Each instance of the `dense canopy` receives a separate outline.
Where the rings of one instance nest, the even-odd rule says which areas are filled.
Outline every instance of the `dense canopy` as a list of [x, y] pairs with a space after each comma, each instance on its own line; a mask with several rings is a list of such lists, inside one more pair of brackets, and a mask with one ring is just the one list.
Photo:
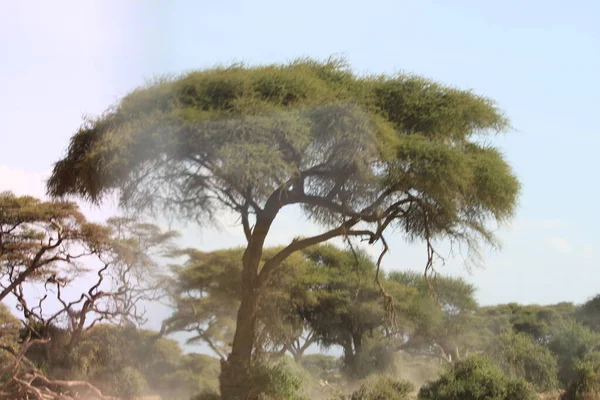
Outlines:
[[285, 186], [298, 189], [297, 197], [288, 192], [283, 204], [298, 203], [310, 209], [313, 217], [329, 221], [333, 217], [360, 215], [364, 220], [373, 219], [374, 211], [411, 202], [408, 198], [419, 199], [421, 207], [403, 207], [403, 218], [394, 218], [412, 236], [440, 233], [463, 234], [465, 227], [484, 233], [484, 217], [491, 216], [501, 219], [512, 215], [519, 184], [499, 152], [476, 141], [482, 134], [504, 130], [509, 123], [492, 101], [467, 91], [450, 88], [416, 76], [356, 76], [340, 60], [299, 60], [288, 64], [251, 67], [237, 65], [197, 71], [174, 78], [158, 80], [134, 91], [100, 117], [88, 120], [72, 138], [67, 155], [57, 163], [49, 183], [49, 192], [55, 196], [74, 194], [97, 202], [110, 189], [120, 189], [123, 204], [141, 208], [176, 211], [196, 217], [205, 217], [226, 205], [234, 209], [262, 207], [273, 192]]

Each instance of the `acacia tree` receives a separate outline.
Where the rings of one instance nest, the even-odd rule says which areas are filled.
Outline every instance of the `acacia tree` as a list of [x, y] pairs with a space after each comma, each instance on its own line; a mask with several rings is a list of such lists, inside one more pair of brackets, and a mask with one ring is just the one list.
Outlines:
[[414, 326], [407, 334], [399, 335], [395, 338], [398, 343], [397, 349], [404, 352], [438, 357], [450, 364], [459, 360], [470, 351], [480, 351], [488, 335], [481, 328], [484, 323], [483, 319], [475, 314], [478, 307], [474, 296], [475, 288], [461, 278], [437, 275], [431, 285], [434, 292], [434, 296], [429, 295], [431, 289], [421, 273], [413, 271], [394, 271], [387, 276], [389, 280], [402, 283], [417, 290], [417, 294], [413, 299], [411, 307]]
[[[0, 393], [6, 398], [23, 398], [30, 396], [41, 399], [69, 399], [78, 394], [89, 392], [90, 398], [103, 398], [101, 392], [87, 382], [53, 378], [44, 373], [30, 358], [36, 351], [43, 353], [49, 363], [60, 361], [50, 359], [54, 353], [61, 360], [68, 360], [72, 351], [84, 334], [100, 322], [140, 324], [145, 321], [142, 303], [157, 298], [162, 287], [155, 256], [171, 249], [170, 242], [175, 234], [169, 231], [165, 233], [156, 226], [125, 218], [113, 218], [103, 225], [88, 222], [80, 212], [76, 204], [69, 202], [42, 201], [28, 196], [18, 197], [11, 193], [0, 193], [0, 301], [12, 300], [22, 315], [23, 328], [19, 340], [13, 340], [14, 332], [6, 333], [0, 328], [0, 357], [9, 359], [0, 369]], [[61, 347], [61, 352], [52, 351], [51, 347]]]
[[[225, 209], [238, 214], [247, 240], [242, 259], [242, 295], [231, 353], [221, 367], [221, 391], [224, 398], [244, 398], [248, 392], [246, 381], [254, 347], [256, 322], [261, 293], [275, 270], [294, 252], [336, 237], [359, 237], [385, 245], [384, 233], [396, 226], [409, 240], [424, 239], [428, 244], [428, 270], [433, 256], [432, 239], [445, 238], [476, 244], [478, 239], [493, 240], [487, 220], [504, 220], [512, 215], [520, 185], [498, 150], [477, 140], [483, 135], [509, 128], [508, 121], [490, 99], [414, 76], [357, 76], [337, 59], [324, 62], [301, 60], [289, 64], [251, 67], [236, 65], [192, 72], [172, 79], [162, 79], [135, 90], [101, 116], [86, 121], [72, 138], [66, 156], [56, 163], [47, 188], [52, 196], [74, 195], [97, 202], [116, 189], [122, 205], [136, 211], [165, 212], [202, 222], [213, 219]], [[314, 237], [299, 238], [263, 261], [263, 247], [272, 224], [281, 210], [292, 205], [300, 206], [324, 230]]]
[[[307, 269], [307, 273], [304, 279], [306, 287], [306, 300], [298, 304], [298, 311], [312, 331], [314, 339], [322, 346], [339, 345], [343, 350], [343, 361], [346, 372], [355, 377], [361, 377], [371, 372], [374, 368], [374, 364], [382, 361], [374, 356], [374, 351], [387, 346], [387, 341], [383, 337], [387, 327], [384, 300], [377, 285], [373, 280], [377, 266], [365, 252], [357, 249], [342, 250], [334, 246], [322, 245], [306, 249], [302, 253], [313, 262]], [[387, 294], [393, 299], [396, 311], [407, 317], [409, 305], [415, 291], [405, 285], [385, 280], [382, 275], [381, 282], [385, 286]], [[399, 330], [405, 331], [410, 323], [407, 318], [402, 318], [397, 325]]]

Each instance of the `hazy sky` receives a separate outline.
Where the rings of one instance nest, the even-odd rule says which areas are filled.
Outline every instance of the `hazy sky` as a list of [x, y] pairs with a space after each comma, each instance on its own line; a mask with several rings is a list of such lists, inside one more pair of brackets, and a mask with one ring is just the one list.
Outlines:
[[[523, 192], [514, 225], [499, 232], [504, 247], [500, 252], [486, 253], [485, 268], [467, 273], [457, 258], [441, 271], [464, 276], [478, 287], [478, 300], [483, 304], [514, 301], [524, 303], [581, 302], [600, 291], [600, 271], [596, 266], [599, 254], [594, 250], [600, 239], [597, 211], [598, 188], [595, 171], [600, 170], [598, 123], [600, 54], [599, 2], [591, 1], [544, 1], [538, 0], [493, 2], [448, 0], [430, 1], [305, 1], [289, 3], [274, 1], [172, 1], [136, 2], [112, 1], [81, 2], [76, 0], [47, 2], [5, 2], [0, 12], [0, 189], [43, 196], [43, 181], [79, 125], [83, 114], [98, 114], [130, 90], [154, 75], [212, 66], [217, 63], [239, 61], [254, 63], [284, 62], [301, 55], [324, 59], [333, 54], [345, 54], [356, 72], [412, 72], [495, 98], [511, 119], [516, 130], [496, 140], [523, 182]], [[222, 231], [186, 229], [184, 243], [207, 250], [243, 243], [240, 229], [229, 224]], [[392, 252], [385, 261], [385, 269], [423, 269], [426, 253], [423, 245], [406, 246], [400, 236], [390, 238]], [[298, 226], [306, 233], [315, 228], [295, 220], [299, 215], [290, 211], [276, 224], [270, 243], [283, 243], [298, 234]], [[89, 211], [91, 218], [102, 219], [115, 211], [109, 206]]]

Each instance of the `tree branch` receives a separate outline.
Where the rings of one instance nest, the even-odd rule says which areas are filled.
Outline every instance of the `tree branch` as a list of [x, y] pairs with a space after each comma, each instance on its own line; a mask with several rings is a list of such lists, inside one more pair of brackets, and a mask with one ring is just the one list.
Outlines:
[[351, 218], [338, 227], [319, 235], [304, 239], [296, 240], [292, 241], [289, 245], [280, 251], [271, 258], [267, 260], [260, 271], [258, 279], [258, 286], [264, 285], [268, 280], [271, 274], [287, 257], [296, 252], [339, 236], [346, 234], [352, 226], [356, 225], [360, 221], [357, 219]]

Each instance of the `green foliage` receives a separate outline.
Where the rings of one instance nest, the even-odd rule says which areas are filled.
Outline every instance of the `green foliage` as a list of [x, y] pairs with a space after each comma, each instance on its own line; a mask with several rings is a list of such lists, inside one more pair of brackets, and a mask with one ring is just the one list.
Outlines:
[[169, 339], [159, 337], [156, 332], [140, 330], [131, 327], [125, 328], [101, 323], [86, 333], [72, 350], [68, 351], [66, 347], [69, 341], [67, 332], [58, 328], [49, 333], [52, 338], [47, 347], [37, 346], [29, 350], [27, 356], [53, 378], [68, 380], [81, 380], [88, 381], [101, 388], [109, 395], [133, 396], [143, 392], [151, 392], [159, 395], [165, 400], [188, 400], [191, 395], [218, 389], [219, 360], [203, 354], [183, 354], [177, 342]]
[[21, 325], [20, 321], [11, 313], [9, 308], [3, 303], [0, 303], [0, 337], [3, 342], [11, 344], [15, 342], [19, 336]]
[[409, 308], [410, 322], [407, 326], [406, 333], [410, 338], [400, 345], [403, 350], [423, 354], [439, 354], [440, 349], [445, 353], [440, 355], [445, 359], [451, 358], [455, 360], [460, 358], [466, 352], [479, 350], [486, 338], [481, 329], [481, 320], [474, 313], [478, 307], [475, 298], [475, 288], [463, 279], [445, 276], [437, 276], [428, 283], [420, 272], [409, 271], [395, 271], [389, 274], [388, 279], [405, 285], [416, 290], [416, 294], [409, 298], [410, 304]]
[[19, 283], [28, 282], [43, 282], [51, 275], [57, 275], [61, 278], [68, 274], [72, 275], [77, 265], [74, 259], [90, 252], [100, 252], [110, 241], [110, 230], [106, 227], [87, 222], [75, 203], [62, 201], [44, 201], [28, 196], [16, 196], [9, 192], [0, 192], [0, 279], [4, 285], [0, 293], [0, 301], [4, 300]]
[[579, 323], [597, 332], [600, 331], [600, 295], [597, 295], [579, 307], [576, 312], [576, 318]]
[[561, 326], [571, 320], [575, 310], [574, 304], [568, 303], [561, 303], [554, 305], [547, 306], [531, 305], [522, 305], [512, 303], [496, 306], [484, 307], [479, 310], [479, 314], [483, 316], [488, 321], [492, 331], [496, 333], [501, 333], [509, 329], [517, 333], [524, 333], [530, 335], [537, 341], [541, 343], [547, 343], [553, 333], [561, 328]]
[[[196, 334], [188, 340], [192, 342], [205, 341], [219, 356], [224, 357], [228, 350], [228, 344], [232, 342], [235, 326], [235, 320], [242, 294], [242, 267], [240, 260], [244, 249], [238, 248], [205, 253], [190, 249], [172, 255], [177, 256], [185, 255], [183, 267], [173, 267], [176, 274], [176, 281], [173, 293], [176, 309], [175, 313], [164, 322], [167, 332], [186, 331]], [[298, 253], [286, 260], [268, 282], [258, 313], [259, 324], [263, 327], [262, 342], [255, 345], [265, 350], [276, 348], [298, 338], [302, 333], [303, 323], [296, 309], [306, 296], [306, 286], [303, 276], [309, 262]], [[278, 248], [264, 249], [264, 259], [268, 258], [281, 249]]]
[[341, 364], [340, 359], [333, 356], [322, 354], [310, 354], [302, 357], [301, 365], [313, 378], [331, 381], [335, 380], [336, 376], [340, 369]]
[[[343, 361], [345, 372], [354, 377], [364, 377], [376, 371], [383, 372], [390, 364], [384, 359], [390, 351], [382, 340], [382, 330], [389, 324], [380, 290], [374, 279], [376, 268], [374, 262], [362, 251], [343, 250], [330, 245], [322, 245], [309, 248], [302, 253], [314, 263], [309, 266], [306, 276], [307, 291], [306, 300], [299, 307], [300, 314], [311, 329], [319, 343], [324, 346], [339, 345], [344, 349]], [[387, 292], [393, 297], [396, 310], [403, 322], [408, 314], [410, 298], [416, 291], [401, 283], [385, 280], [382, 273], [380, 279]]]
[[366, 379], [359, 389], [351, 394], [349, 400], [399, 400], [408, 399], [410, 394], [415, 390], [413, 384], [407, 381], [400, 381], [389, 377], [381, 376], [374, 376]]
[[[355, 76], [342, 60], [321, 62], [305, 59], [286, 64], [252, 67], [238, 65], [195, 71], [173, 79], [162, 79], [135, 90], [98, 118], [86, 121], [71, 141], [66, 157], [57, 163], [48, 184], [50, 193], [55, 196], [73, 194], [96, 201], [113, 188], [120, 189], [122, 203], [138, 209], [169, 210], [188, 217], [200, 218], [209, 217], [222, 206], [236, 209], [249, 198], [256, 204], [264, 204], [270, 195], [297, 176], [319, 164], [319, 174], [310, 174], [303, 197], [293, 201], [311, 211], [311, 216], [325, 223], [340, 216], [340, 201], [356, 212], [369, 205], [381, 190], [390, 189], [379, 206], [389, 205], [409, 193], [419, 205], [394, 218], [410, 238], [442, 234], [464, 239], [468, 232], [492, 239], [482, 222], [488, 217], [502, 220], [512, 215], [520, 185], [497, 149], [478, 144], [474, 137], [508, 129], [508, 122], [492, 100], [414, 76]], [[343, 182], [346, 187], [326, 202], [314, 202], [315, 196], [323, 200], [332, 186]], [[202, 166], [190, 177], [189, 170]]]
[[[264, 284], [291, 254], [335, 236], [367, 236], [373, 243], [382, 233], [379, 228], [398, 228], [408, 240], [444, 238], [467, 242], [475, 252], [479, 240], [495, 242], [487, 220], [502, 222], [512, 216], [521, 185], [499, 151], [480, 142], [483, 135], [508, 129], [509, 123], [492, 100], [414, 76], [357, 76], [340, 60], [316, 61], [304, 58], [287, 64], [251, 67], [236, 65], [191, 72], [173, 79], [161, 79], [133, 91], [100, 117], [87, 120], [72, 138], [66, 156], [57, 162], [47, 185], [52, 196], [74, 195], [97, 202], [116, 188], [122, 205], [140, 212], [148, 211], [200, 221], [211, 220], [226, 208], [240, 215], [249, 245], [242, 260], [246, 289], [267, 291]], [[364, 333], [381, 326], [381, 304], [376, 303], [372, 280], [352, 279], [346, 266], [335, 271], [345, 273], [332, 290], [322, 291], [313, 307], [306, 307], [306, 317], [319, 333], [322, 344], [342, 344], [347, 360], [360, 353]], [[300, 240], [267, 260], [261, 259], [264, 240], [279, 211], [287, 205], [297, 205], [322, 226], [338, 228], [311, 240]], [[233, 381], [246, 369], [251, 353], [248, 348], [240, 352], [247, 358], [228, 365]], [[253, 312], [240, 316], [249, 320], [237, 326], [260, 326], [260, 317]], [[392, 284], [396, 300], [404, 298], [407, 287]], [[349, 303], [347, 292], [358, 287], [360, 301]], [[245, 306], [255, 309], [256, 296], [247, 296]], [[371, 232], [363, 234], [353, 229], [363, 222]], [[282, 342], [273, 334], [267, 340], [272, 346]], [[289, 330], [290, 324], [279, 331], [287, 338]], [[252, 347], [252, 341], [242, 344], [238, 339], [237, 346]], [[237, 337], [257, 334], [249, 330]], [[324, 307], [332, 307], [334, 314], [328, 314]], [[284, 293], [280, 293], [282, 302], [288, 301]], [[360, 323], [348, 325], [353, 317]], [[234, 381], [226, 387], [240, 386]], [[250, 220], [257, 222], [252, 230]]]
[[571, 323], [566, 325], [553, 336], [552, 340], [548, 343], [548, 347], [556, 356], [558, 360], [558, 380], [565, 386], [575, 380], [575, 365], [579, 362], [586, 361], [586, 358], [593, 356], [596, 352], [600, 350], [600, 334], [592, 331], [585, 327], [575, 323]]
[[132, 400], [142, 395], [147, 391], [148, 383], [140, 371], [132, 367], [126, 367], [121, 370], [115, 371], [111, 374], [108, 380], [109, 392], [122, 398], [125, 400]]
[[249, 378], [250, 393], [252, 393], [260, 399], [269, 400], [283, 400], [287, 399], [294, 400], [302, 400], [298, 393], [301, 387], [302, 381], [299, 377], [290, 370], [290, 365], [284, 362], [280, 362], [272, 365], [266, 364], [261, 364], [253, 366]]
[[537, 343], [528, 334], [507, 332], [498, 336], [490, 347], [486, 352], [502, 369], [509, 376], [515, 378], [522, 378], [529, 382], [539, 392], [547, 392], [556, 389], [558, 385], [557, 377], [558, 369], [557, 359], [548, 348]]
[[160, 394], [164, 400], [188, 400], [190, 394], [205, 393], [211, 393], [218, 390], [218, 377], [220, 370], [220, 364], [218, 359], [202, 354], [185, 354], [181, 358], [176, 365], [172, 368], [159, 371], [155, 369], [151, 370], [151, 374], [155, 377], [151, 385], [156, 393]]
[[600, 399], [600, 363], [591, 361], [579, 361], [575, 363], [573, 380], [569, 384], [566, 391], [561, 398], [563, 400], [595, 400]]
[[484, 356], [473, 356], [460, 361], [453, 366], [436, 381], [428, 383], [420, 389], [418, 398], [422, 400], [528, 400], [538, 399], [535, 393], [524, 380], [510, 378], [503, 374], [501, 369]]
[[199, 394], [192, 397], [191, 400], [221, 400], [221, 397], [219, 393], [207, 391]]

